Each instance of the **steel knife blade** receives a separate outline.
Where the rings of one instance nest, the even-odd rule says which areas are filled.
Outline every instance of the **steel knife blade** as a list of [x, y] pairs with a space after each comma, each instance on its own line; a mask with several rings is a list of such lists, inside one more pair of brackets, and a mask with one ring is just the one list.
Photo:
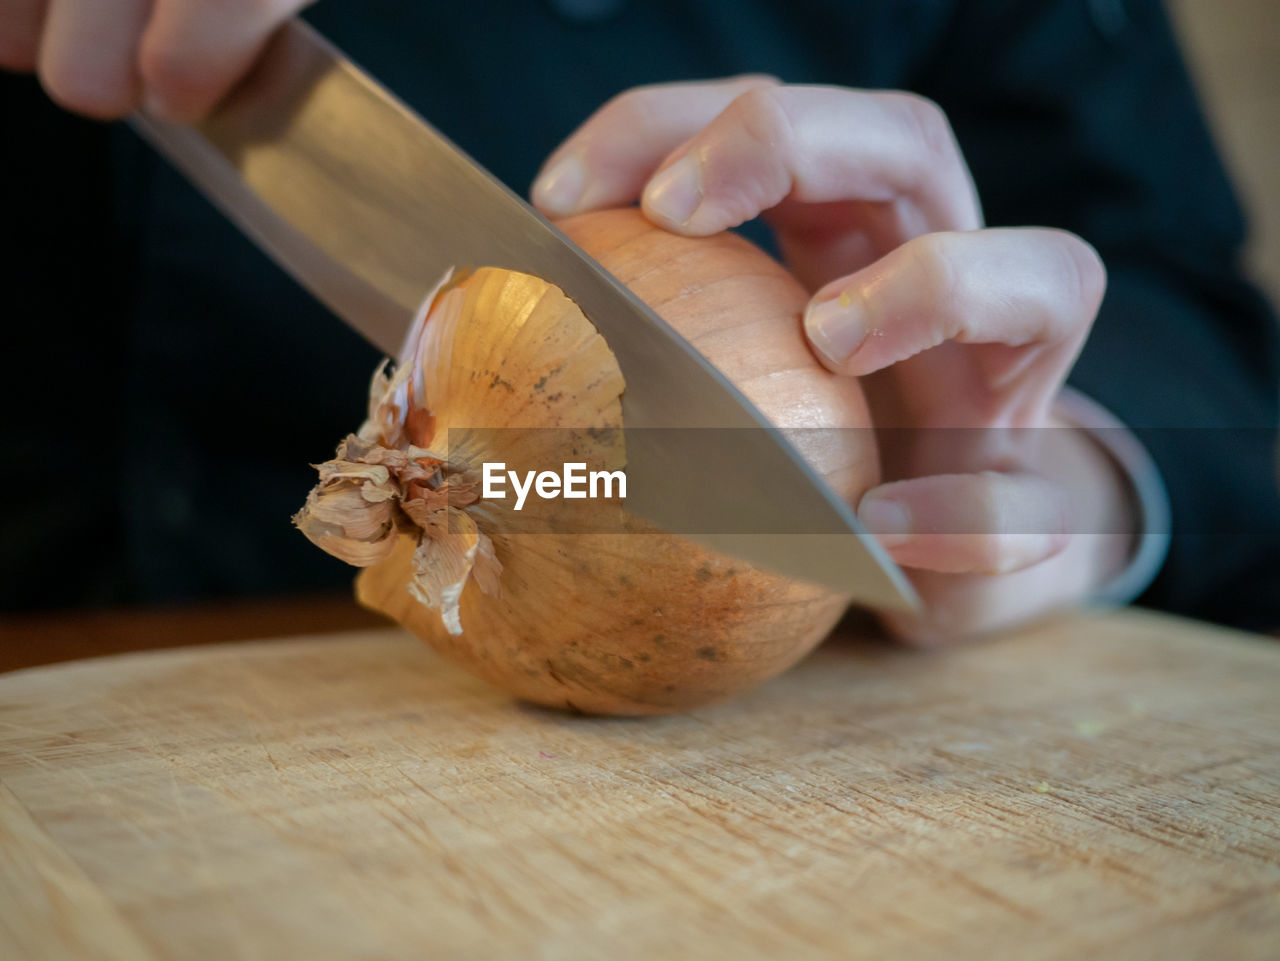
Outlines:
[[844, 502], [832, 492], [777, 429], [682, 337], [555, 227], [353, 64], [312, 28], [297, 19], [278, 32], [253, 71], [204, 123], [194, 126], [170, 125], [140, 113], [131, 124], [301, 284], [377, 346], [394, 356], [428, 287], [452, 266], [495, 266], [536, 274], [561, 288], [599, 329], [618, 359], [627, 386], [622, 401], [627, 453], [628, 510], [663, 529], [687, 532], [693, 539], [778, 573], [831, 587], [873, 607], [911, 609], [918, 603], [910, 583]]

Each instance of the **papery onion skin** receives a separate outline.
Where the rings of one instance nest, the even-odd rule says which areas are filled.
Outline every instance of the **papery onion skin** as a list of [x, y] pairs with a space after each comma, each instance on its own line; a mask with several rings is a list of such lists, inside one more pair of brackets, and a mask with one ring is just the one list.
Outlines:
[[[729, 697], [784, 671], [824, 639], [847, 606], [846, 600], [826, 590], [773, 575], [668, 534], [640, 531], [632, 533], [491, 535], [502, 567], [500, 597], [488, 596], [469, 582], [461, 594], [461, 634], [448, 633], [438, 611], [426, 607], [407, 592], [413, 543], [403, 538], [388, 559], [364, 570], [356, 582], [359, 601], [394, 618], [447, 657], [513, 695], [539, 704], [591, 713], [636, 715], [678, 712]], [[559, 226], [680, 331], [780, 426], [867, 428], [869, 419], [859, 386], [822, 369], [804, 342], [800, 318], [808, 295], [780, 265], [738, 236], [686, 239], [654, 227], [634, 209], [585, 214]], [[854, 430], [804, 453], [850, 502], [878, 480], [878, 463], [869, 430]]]

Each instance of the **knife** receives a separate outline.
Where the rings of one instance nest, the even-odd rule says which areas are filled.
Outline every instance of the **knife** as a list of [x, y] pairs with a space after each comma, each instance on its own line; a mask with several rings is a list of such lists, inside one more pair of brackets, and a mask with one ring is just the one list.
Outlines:
[[627, 385], [622, 400], [628, 475], [627, 510], [664, 529], [674, 531], [769, 570], [836, 589], [865, 605], [912, 610], [919, 604], [908, 580], [856, 517], [767, 420], [681, 336], [549, 222], [354, 65], [312, 28], [297, 19], [278, 31], [256, 67], [207, 120], [196, 126], [170, 125], [139, 112], [130, 123], [303, 286], [379, 348], [395, 356], [428, 286], [453, 266], [496, 266], [537, 275], [561, 288], [598, 328], [616, 356]]

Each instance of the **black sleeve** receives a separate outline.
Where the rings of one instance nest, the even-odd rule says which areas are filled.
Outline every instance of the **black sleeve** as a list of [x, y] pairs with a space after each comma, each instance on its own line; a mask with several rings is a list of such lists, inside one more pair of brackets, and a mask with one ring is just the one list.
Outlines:
[[1108, 266], [1108, 294], [1071, 382], [1135, 429], [1158, 463], [1171, 497], [1174, 533], [1169, 558], [1142, 602], [1164, 609], [1250, 629], [1280, 628], [1280, 495], [1277, 484], [1276, 435], [1280, 366], [1276, 319], [1263, 298], [1245, 279], [1240, 265], [1245, 223], [1202, 116], [1166, 13], [1158, 0], [1036, 0], [1017, 2], [958, 3], [951, 28], [921, 69], [917, 88], [947, 110], [979, 185], [990, 225], [1045, 224], [1069, 229], [1093, 243]]

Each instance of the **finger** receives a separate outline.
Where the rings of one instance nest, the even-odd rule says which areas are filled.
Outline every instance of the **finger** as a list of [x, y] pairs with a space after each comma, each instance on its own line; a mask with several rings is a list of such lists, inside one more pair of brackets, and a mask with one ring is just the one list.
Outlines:
[[619, 94], [599, 109], [551, 154], [530, 190], [533, 204], [550, 216], [560, 217], [595, 209], [627, 205], [638, 199], [645, 183], [667, 154], [709, 123], [740, 94], [752, 88], [778, 84], [776, 79], [760, 75], [748, 75], [724, 80], [638, 87]]
[[0, 69], [25, 72], [33, 71], [37, 64], [40, 36], [47, 5], [45, 0], [0, 0]]
[[1003, 576], [959, 575], [919, 570], [911, 571], [910, 579], [925, 603], [925, 609], [918, 614], [881, 613], [880, 620], [898, 639], [917, 646], [934, 647], [1020, 626], [1053, 610], [1073, 608], [1086, 594], [1089, 586], [1070, 574], [1056, 570], [1057, 558], [1052, 563], [1040, 564]]
[[[816, 294], [805, 313], [805, 333], [824, 364], [834, 371], [861, 377], [948, 341], [1012, 346], [1074, 344], [1081, 343], [1098, 309], [1105, 286], [1105, 270], [1094, 249], [1076, 236], [1060, 230], [1024, 228], [929, 234], [915, 238], [864, 269], [825, 286]], [[1001, 363], [1000, 376], [1010, 377], [1018, 372], [1018, 364]], [[1003, 385], [995, 381], [982, 386], [996, 391]]]
[[215, 4], [198, 0], [156, 0], [155, 12], [143, 36], [140, 53], [140, 65], [146, 110], [163, 119], [179, 122], [193, 121], [205, 115], [241, 76], [247, 72], [272, 32], [295, 12], [308, 4], [303, 0], [224, 0]]
[[101, 119], [117, 118], [129, 112], [137, 103], [140, 86], [135, 64], [139, 39], [148, 14], [150, 0], [116, 0], [112, 3], [77, 0], [52, 0], [46, 13], [40, 47], [38, 68], [41, 82], [52, 99], [67, 109]]
[[789, 197], [807, 204], [857, 200], [889, 204], [905, 198], [918, 218], [909, 235], [932, 230], [962, 230], [980, 227], [976, 192], [944, 113], [931, 102], [910, 94], [865, 92], [831, 87], [795, 86], [751, 89], [737, 98], [703, 130], [672, 154], [645, 188], [641, 204], [649, 217], [665, 227], [692, 235], [709, 235], [749, 220]]
[[906, 567], [946, 573], [1005, 574], [1028, 568], [1062, 551], [1070, 541], [1070, 502], [1065, 492], [1053, 482], [1033, 474], [986, 471], [972, 474], [946, 474], [889, 483], [866, 492], [859, 505], [858, 515], [896, 561]]

